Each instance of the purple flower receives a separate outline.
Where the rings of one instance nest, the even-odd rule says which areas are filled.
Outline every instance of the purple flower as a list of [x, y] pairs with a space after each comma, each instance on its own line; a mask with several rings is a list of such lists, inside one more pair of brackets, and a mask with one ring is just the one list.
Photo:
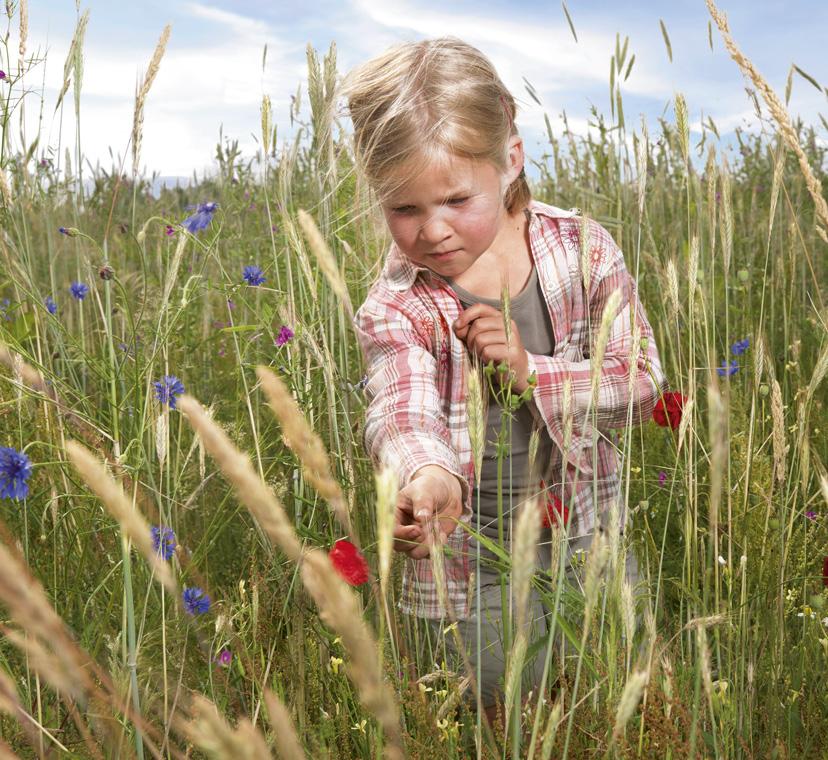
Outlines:
[[57, 313], [57, 306], [54, 300], [50, 294], [44, 299], [44, 303], [49, 313], [53, 315]]
[[88, 293], [89, 289], [87, 285], [81, 282], [73, 282], [70, 286], [70, 290], [71, 294], [75, 299], [79, 300], [83, 300]]
[[721, 367], [717, 368], [717, 372], [719, 376], [731, 376], [736, 373], [739, 369], [736, 359], [732, 359], [728, 367], [726, 360], [723, 360]]
[[166, 375], [160, 380], [154, 382], [154, 385], [157, 399], [161, 404], [168, 403], [171, 409], [176, 409], [176, 396], [186, 392], [182, 383], [176, 376]]
[[25, 498], [28, 494], [29, 488], [27, 482], [32, 472], [31, 462], [26, 454], [9, 447], [0, 447], [0, 499], [14, 499], [19, 500]]
[[194, 234], [199, 231], [206, 228], [211, 222], [218, 205], [215, 201], [198, 205], [196, 213], [190, 216], [181, 223], [190, 233]]
[[667, 475], [665, 471], [660, 471], [658, 474], [658, 481], [660, 486], [662, 487], [664, 486], [667, 479]]
[[171, 225], [167, 224], [165, 227], [165, 235], [167, 236], [171, 236], [175, 234], [175, 228]]
[[232, 310], [231, 311], [235, 309], [236, 307], [235, 303], [230, 299], [227, 299], [227, 303], [228, 309]]
[[286, 344], [290, 339], [294, 337], [294, 333], [288, 326], [282, 325], [280, 329], [279, 333], [275, 341], [275, 344], [280, 347]]
[[264, 283], [266, 280], [260, 267], [256, 265], [249, 265], [244, 267], [243, 272], [243, 278], [250, 286], [258, 286]]
[[0, 80], [5, 80], [7, 76], [5, 72], [6, 71], [0, 70]]
[[193, 616], [203, 614], [209, 611], [211, 602], [209, 597], [201, 588], [195, 587], [185, 588], [182, 595], [183, 604], [187, 613]]
[[815, 521], [817, 518], [817, 513], [812, 510], [808, 510], [810, 511], [806, 511], [805, 515], [808, 520]]
[[223, 667], [229, 667], [232, 661], [232, 652], [228, 649], [224, 647], [219, 654], [216, 659], [219, 665]]
[[734, 355], [741, 355], [749, 348], [750, 344], [750, 339], [746, 337], [743, 341], [738, 341], [732, 345], [731, 350]]
[[154, 551], [162, 556], [164, 560], [168, 561], [172, 558], [177, 544], [174, 532], [171, 527], [154, 525], [150, 527]]

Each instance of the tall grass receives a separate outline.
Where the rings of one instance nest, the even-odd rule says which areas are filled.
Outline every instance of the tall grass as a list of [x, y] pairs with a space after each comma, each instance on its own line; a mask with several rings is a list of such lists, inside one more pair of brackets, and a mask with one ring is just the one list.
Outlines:
[[[269, 97], [261, 104], [262, 152], [244, 159], [220, 143], [220, 174], [153, 197], [139, 167], [143, 107], [170, 33], [165, 30], [137, 94], [132, 144], [134, 170], [81, 174], [80, 136], [73, 155], [35, 135], [16, 136], [19, 108], [59, 105], [37, 100], [26, 4], [6, 11], [19, 43], [0, 42], [0, 204], [0, 445], [24, 451], [35, 465], [27, 499], [3, 502], [0, 549], [0, 598], [5, 616], [0, 654], [0, 735], [20, 755], [97, 757], [107, 755], [341, 757], [814, 757], [828, 741], [828, 610], [824, 559], [828, 553], [825, 377], [828, 372], [824, 199], [825, 150], [815, 129], [789, 120], [783, 104], [737, 47], [716, 7], [708, 3], [731, 53], [769, 103], [759, 136], [736, 130], [738, 157], [728, 160], [712, 120], [696, 144], [688, 126], [702, 104], [675, 97], [674, 118], [634, 131], [623, 121], [622, 88], [632, 66], [626, 42], [611, 54], [611, 118], [596, 113], [597, 128], [584, 138], [567, 129], [536, 157], [535, 197], [559, 206], [577, 206], [612, 232], [637, 282], [671, 387], [687, 396], [680, 428], [628, 427], [616, 439], [623, 478], [610, 529], [578, 567], [581, 587], [567, 582], [563, 533], [546, 540], [547, 568], [493, 542], [498, 569], [515, 577], [508, 613], [508, 731], [473, 714], [475, 669], [443, 659], [443, 632], [436, 643], [397, 608], [401, 559], [390, 555], [389, 518], [397, 489], [393, 472], [375, 474], [363, 446], [362, 362], [349, 320], [377, 273], [389, 240], [355, 177], [347, 137], [335, 120], [336, 53], [308, 50], [309, 89], [290, 110], [297, 134], [280, 145]], [[360, 546], [374, 572], [368, 584], [351, 590], [334, 574], [324, 552], [346, 534]], [[86, 13], [73, 36], [57, 116], [71, 84], [79, 128]], [[522, 635], [529, 583], [543, 601], [552, 635], [534, 642]], [[189, 203], [218, 202], [211, 224], [192, 235], [180, 226]], [[476, 458], [482, 457], [484, 396], [475, 366], [471, 412]], [[154, 384], [168, 374], [182, 379], [187, 395], [175, 409], [157, 401]], [[519, 680], [520, 665], [537, 652], [544, 658], [544, 689], [530, 691]], [[150, 525], [173, 528], [178, 546], [167, 560], [153, 553]], [[191, 615], [180, 592], [200, 587], [211, 599], [209, 612]], [[627, 553], [636, 555], [642, 580], [635, 588], [623, 576]], [[246, 265], [261, 266], [266, 282], [250, 287], [241, 276]], [[514, 517], [522, 547], [535, 545], [534, 527]], [[567, 439], [575, 423], [570, 392], [562, 401]], [[89, 296], [76, 302], [67, 291], [74, 279], [89, 285]], [[737, 356], [730, 348], [746, 338], [750, 346]], [[715, 371], [735, 358], [737, 372]]]

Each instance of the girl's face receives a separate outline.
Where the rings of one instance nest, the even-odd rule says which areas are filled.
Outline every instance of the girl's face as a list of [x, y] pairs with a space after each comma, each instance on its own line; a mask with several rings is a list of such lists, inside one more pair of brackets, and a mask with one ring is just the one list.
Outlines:
[[422, 173], [402, 185], [382, 204], [383, 212], [393, 239], [402, 253], [415, 263], [446, 277], [457, 277], [467, 270], [484, 254], [493, 248], [497, 252], [497, 237], [508, 231], [510, 218], [504, 206], [504, 195], [509, 185], [519, 175], [523, 165], [523, 149], [521, 137], [515, 135], [509, 138], [507, 169], [501, 173], [493, 164], [447, 155], [445, 160], [428, 165]]

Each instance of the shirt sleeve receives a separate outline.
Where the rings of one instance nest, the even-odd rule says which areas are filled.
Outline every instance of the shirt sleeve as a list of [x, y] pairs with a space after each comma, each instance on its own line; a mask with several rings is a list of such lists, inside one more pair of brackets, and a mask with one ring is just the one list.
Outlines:
[[437, 464], [460, 478], [464, 511], [469, 509], [468, 482], [462, 474], [457, 454], [452, 444], [437, 385], [437, 362], [430, 349], [430, 338], [415, 327], [416, 320], [398, 303], [367, 300], [358, 310], [354, 318], [355, 327], [365, 362], [367, 379], [365, 390], [367, 402], [364, 438], [365, 446], [375, 466], [382, 464], [393, 467], [397, 471], [400, 487], [405, 486], [417, 470], [426, 465]]
[[[591, 260], [588, 305], [590, 345], [595, 343], [608, 299], [617, 288], [620, 292], [620, 301], [612, 321], [601, 367], [595, 408], [591, 411], [592, 376], [589, 345], [582, 347], [584, 360], [575, 361], [529, 353], [529, 371], [537, 373], [537, 383], [532, 396], [538, 410], [552, 437], [562, 446], [563, 440], [563, 388], [566, 377], [571, 380], [571, 412], [573, 416], [573, 437], [568, 454], [573, 461], [586, 462], [576, 451], [591, 442], [593, 425], [599, 432], [644, 422], [649, 419], [660, 396], [667, 387], [652, 331], [634, 281], [626, 267], [622, 253], [608, 232], [601, 225], [594, 224], [591, 240], [599, 245], [597, 258]], [[647, 338], [646, 348], [639, 348], [633, 345], [640, 338]]]

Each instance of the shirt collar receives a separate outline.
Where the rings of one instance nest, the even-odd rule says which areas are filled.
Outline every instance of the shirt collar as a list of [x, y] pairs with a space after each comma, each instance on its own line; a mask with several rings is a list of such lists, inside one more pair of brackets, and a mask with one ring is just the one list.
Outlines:
[[[391, 244], [381, 276], [392, 291], [403, 291], [411, 288], [418, 276], [422, 274], [422, 279], [432, 287], [439, 283], [446, 284], [446, 279], [427, 268], [416, 264], [407, 257], [401, 254], [395, 243]], [[539, 216], [545, 216], [549, 218], [571, 218], [580, 215], [580, 209], [576, 208], [566, 210], [534, 200], [531, 200], [525, 211], [529, 221], [530, 233], [540, 222]]]

